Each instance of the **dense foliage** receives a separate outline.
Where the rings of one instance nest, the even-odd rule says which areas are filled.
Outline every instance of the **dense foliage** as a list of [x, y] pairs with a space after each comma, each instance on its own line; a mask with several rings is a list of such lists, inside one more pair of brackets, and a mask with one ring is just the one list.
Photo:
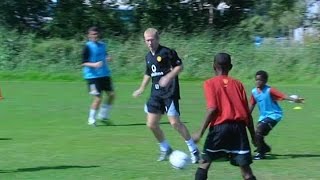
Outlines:
[[292, 28], [296, 27], [303, 22], [305, 5], [305, 1], [301, 0], [260, 0], [256, 1], [250, 0], [228, 0], [224, 1], [231, 7], [222, 10], [218, 8], [219, 3], [224, 2], [219, 0], [187, 0], [183, 1], [175, 0], [133, 0], [129, 1], [124, 5], [124, 9], [114, 4], [109, 4], [104, 0], [92, 0], [88, 1], [80, 0], [58, 0], [56, 4], [49, 0], [37, 0], [33, 1], [17, 0], [2, 0], [0, 3], [0, 21], [4, 26], [17, 29], [21, 32], [33, 32], [42, 37], [53, 37], [72, 38], [79, 37], [89, 26], [96, 25], [105, 30], [106, 34], [127, 37], [142, 31], [145, 27], [154, 26], [162, 30], [166, 30], [177, 31], [184, 34], [197, 33], [206, 30], [214, 31], [220, 34], [231, 29], [239, 28], [247, 35], [252, 33], [256, 34], [276, 36], [288, 34]]

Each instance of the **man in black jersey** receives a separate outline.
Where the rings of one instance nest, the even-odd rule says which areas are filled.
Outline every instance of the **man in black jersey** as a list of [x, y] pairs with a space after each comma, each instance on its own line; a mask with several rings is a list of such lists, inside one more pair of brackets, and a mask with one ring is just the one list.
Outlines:
[[151, 94], [145, 106], [145, 111], [147, 114], [147, 125], [151, 130], [158, 141], [160, 146], [160, 156], [158, 161], [166, 160], [173, 150], [165, 138], [164, 134], [159, 125], [162, 114], [166, 113], [170, 123], [179, 133], [184, 139], [190, 151], [192, 163], [197, 163], [199, 160], [199, 151], [196, 145], [192, 139], [188, 130], [180, 119], [179, 102], [180, 96], [178, 74], [183, 70], [182, 61], [177, 54], [177, 52], [169, 48], [163, 46], [159, 44], [159, 34], [157, 30], [153, 28], [148, 28], [144, 33], [144, 39], [146, 44], [150, 51], [146, 56], [146, 69], [140, 88], [133, 92], [133, 96], [137, 97], [143, 93], [151, 78], [152, 81]]

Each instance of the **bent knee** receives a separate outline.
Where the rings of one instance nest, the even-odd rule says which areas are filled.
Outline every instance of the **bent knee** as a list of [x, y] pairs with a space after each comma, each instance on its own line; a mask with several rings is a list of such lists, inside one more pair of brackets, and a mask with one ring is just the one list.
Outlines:
[[156, 122], [152, 121], [148, 121], [147, 120], [146, 125], [149, 129], [155, 129], [159, 128], [159, 124]]
[[171, 126], [175, 128], [176, 129], [184, 125], [182, 123], [180, 120], [170, 120], [170, 122]]

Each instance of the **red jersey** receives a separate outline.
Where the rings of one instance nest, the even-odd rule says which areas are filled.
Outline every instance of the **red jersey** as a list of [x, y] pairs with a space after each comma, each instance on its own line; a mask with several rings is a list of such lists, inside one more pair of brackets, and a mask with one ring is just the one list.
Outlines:
[[210, 121], [210, 126], [221, 124], [228, 121], [242, 121], [247, 123], [249, 118], [250, 113], [249, 111], [248, 102], [245, 89], [241, 82], [228, 76], [224, 75], [220, 75], [207, 80], [204, 83], [204, 90], [206, 101], [206, 105], [208, 109], [213, 108], [217, 110], [217, 115]]

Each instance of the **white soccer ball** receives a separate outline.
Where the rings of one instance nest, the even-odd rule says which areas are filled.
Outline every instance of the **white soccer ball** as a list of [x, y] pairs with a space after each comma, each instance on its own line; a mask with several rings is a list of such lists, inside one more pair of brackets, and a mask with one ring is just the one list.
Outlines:
[[178, 150], [176, 150], [172, 152], [169, 157], [169, 161], [171, 164], [173, 168], [178, 169], [184, 169], [191, 161], [188, 155], [182, 151]]

